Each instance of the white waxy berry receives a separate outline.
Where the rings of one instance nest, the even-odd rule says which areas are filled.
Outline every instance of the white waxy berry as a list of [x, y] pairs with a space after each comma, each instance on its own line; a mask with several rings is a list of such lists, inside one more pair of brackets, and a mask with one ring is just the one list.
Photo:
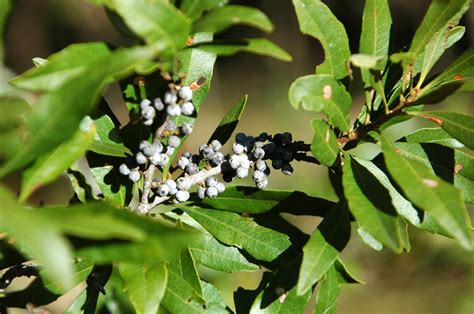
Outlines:
[[189, 101], [192, 99], [193, 93], [192, 89], [188, 86], [184, 86], [180, 88], [178, 92], [180, 98], [184, 100], [185, 101]]
[[178, 159], [178, 163], [177, 164], [180, 169], [184, 170], [189, 163], [190, 163], [189, 159], [183, 156], [182, 156]]
[[153, 107], [149, 106], [144, 108], [141, 111], [142, 117], [146, 120], [150, 120], [154, 118], [156, 113], [155, 109]]
[[205, 198], [206, 194], [206, 188], [204, 187], [199, 187], [197, 191], [197, 194], [198, 198], [203, 199]]
[[264, 163], [266, 162], [262, 160], [258, 160], [255, 162], [255, 166], [256, 170], [264, 172], [267, 167], [266, 163]]
[[202, 145], [200, 148], [200, 152], [203, 158], [210, 160], [214, 157], [215, 153], [213, 149], [207, 145]]
[[205, 182], [207, 187], [213, 187], [217, 185], [218, 183], [217, 179], [214, 177], [208, 177]]
[[212, 163], [217, 166], [222, 164], [223, 163], [225, 159], [224, 155], [220, 152], [218, 152], [213, 156], [212, 161]]
[[121, 164], [119, 167], [119, 172], [123, 175], [129, 175], [131, 171], [130, 170], [126, 164]]
[[148, 142], [149, 141], [144, 140], [142, 141], [141, 141], [139, 145], [139, 149], [143, 151], [144, 150], [148, 147], [152, 145]]
[[170, 191], [170, 187], [168, 185], [164, 184], [163, 184], [158, 187], [157, 192], [159, 196], [163, 197], [168, 195]]
[[157, 152], [150, 157], [150, 162], [154, 165], [156, 166], [157, 165], [161, 164], [162, 160], [162, 155], [159, 153]]
[[250, 168], [250, 161], [247, 156], [248, 155], [245, 155], [241, 156], [241, 158], [240, 167], [248, 169]]
[[260, 189], [263, 189], [267, 187], [268, 185], [268, 179], [266, 178], [261, 181], [256, 182], [256, 187]]
[[157, 111], [161, 111], [163, 110], [165, 106], [162, 100], [159, 97], [154, 100], [154, 106]]
[[171, 92], [166, 92], [163, 99], [165, 103], [169, 105], [176, 104], [177, 100], [177, 96]]
[[171, 147], [175, 148], [179, 147], [179, 146], [181, 142], [178, 136], [172, 135], [168, 138], [168, 145]]
[[141, 152], [138, 152], [136, 156], [136, 162], [141, 165], [144, 164], [146, 164], [147, 160], [146, 156]]
[[190, 162], [186, 167], [185, 172], [190, 175], [197, 174], [195, 173], [199, 172], [199, 168], [197, 164]]
[[194, 112], [195, 108], [193, 104], [190, 102], [186, 102], [181, 105], [181, 110], [182, 114], [189, 116], [191, 116]]
[[142, 150], [145, 155], [146, 156], [150, 157], [157, 153], [161, 153], [163, 149], [163, 145], [159, 142], [155, 142], [157, 143], [150, 144], [143, 149]]
[[189, 192], [187, 191], [180, 190], [176, 192], [175, 197], [178, 202], [184, 202], [188, 200], [190, 196]]
[[206, 190], [206, 196], [210, 198], [214, 198], [218, 195], [218, 191], [216, 187], [212, 186], [213, 187], [208, 187]]
[[244, 146], [238, 143], [234, 143], [232, 148], [234, 153], [237, 154], [242, 154], [244, 151]]
[[144, 119], [143, 124], [147, 126], [151, 126], [153, 124], [154, 120], [152, 119], [147, 119], [149, 120], [145, 120]]
[[171, 189], [176, 189], [177, 187], [177, 185], [175, 181], [171, 179], [169, 179], [165, 181], [164, 184], [165, 184]]
[[219, 182], [216, 186], [216, 190], [217, 189], [219, 193], [223, 193], [225, 190], [225, 185], [223, 183]]
[[169, 196], [170, 195], [175, 195], [178, 191], [178, 189], [176, 188], [172, 189], [170, 188]]
[[191, 123], [187, 123], [189, 124], [184, 124], [181, 128], [181, 132], [185, 135], [191, 134], [193, 131], [193, 124]]
[[167, 107], [167, 114], [170, 116], [177, 116], [181, 115], [181, 109], [179, 105], [175, 104], [172, 104]]
[[164, 167], [168, 163], [170, 159], [168, 155], [166, 153], [162, 153], [161, 156], [161, 162], [157, 164], [161, 167]]
[[236, 170], [236, 175], [237, 177], [242, 179], [247, 177], [249, 173], [249, 169], [247, 168], [242, 167], [238, 167]]
[[144, 108], [150, 107], [151, 103], [151, 101], [147, 99], [145, 99], [141, 101], [140, 103], [140, 107], [143, 111]]
[[185, 177], [181, 177], [176, 180], [178, 190], [187, 190], [191, 187], [191, 183], [189, 179]]
[[252, 177], [255, 182], [258, 182], [263, 180], [266, 179], [266, 175], [261, 171], [256, 170], [256, 172], [255, 170]]
[[166, 122], [165, 129], [168, 131], [172, 133], [177, 129], [177, 126], [175, 122], [171, 120], [169, 120]]
[[165, 155], [172, 156], [174, 154], [175, 150], [175, 148], [170, 146], [168, 146], [165, 153], [167, 154]]
[[241, 160], [238, 155], [232, 155], [229, 160], [229, 163], [232, 169], [237, 169], [239, 166], [240, 168]]
[[292, 166], [289, 164], [284, 164], [281, 169], [283, 174], [287, 175], [291, 175], [292, 174], [294, 170]]
[[265, 155], [265, 150], [264, 152], [263, 148], [258, 147], [256, 148], [255, 149], [253, 153], [254, 158], [258, 159], [262, 159]]
[[128, 176], [131, 181], [136, 182], [140, 180], [141, 176], [140, 172], [137, 170], [132, 170], [129, 174]]
[[215, 152], [219, 152], [221, 150], [222, 146], [222, 144], [216, 139], [215, 139], [211, 141], [210, 146]]

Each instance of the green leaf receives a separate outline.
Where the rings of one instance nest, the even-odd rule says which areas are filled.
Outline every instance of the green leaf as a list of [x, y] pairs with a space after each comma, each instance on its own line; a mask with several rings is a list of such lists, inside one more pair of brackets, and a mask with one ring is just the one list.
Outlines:
[[464, 84], [468, 82], [472, 82], [474, 79], [474, 48], [471, 47], [459, 57], [439, 75], [424, 87], [419, 96], [420, 97], [431, 92], [436, 87], [442, 85], [460, 84]]
[[284, 50], [274, 43], [265, 38], [247, 38], [237, 41], [219, 42], [215, 42], [199, 46], [200, 49], [207, 51], [212, 52], [220, 56], [232, 56], [240, 52], [246, 52], [272, 57], [279, 60], [288, 62], [292, 61], [292, 57]]
[[226, 244], [243, 248], [255, 258], [266, 261], [272, 261], [292, 245], [287, 236], [267, 228], [260, 226], [250, 219], [241, 217], [240, 215], [234, 213], [202, 208], [180, 205], [177, 206], [187, 213], [209, 232], [220, 241]]
[[409, 134], [405, 137], [407, 142], [418, 143], [432, 143], [441, 145], [453, 148], [460, 148], [465, 146], [454, 138], [448, 133], [441, 128], [423, 128], [415, 131]]
[[[364, 54], [352, 54], [349, 59], [349, 62], [353, 65], [360, 68], [367, 69], [374, 69], [383, 70], [384, 68], [381, 61], [384, 61], [384, 58], [380, 56], [375, 56]], [[385, 61], [386, 63], [386, 58]]]
[[110, 57], [111, 53], [106, 44], [101, 42], [93, 43], [72, 44], [59, 52], [50, 56], [47, 61], [43, 66], [33, 68], [20, 76], [13, 79], [10, 83], [15, 86], [24, 89], [34, 91], [49, 91], [56, 90], [72, 79], [84, 77], [89, 67], [106, 57]]
[[338, 273], [333, 265], [326, 273], [323, 279], [322, 279], [316, 295], [316, 304], [313, 313], [318, 314], [337, 313], [337, 298], [340, 292], [341, 288], [341, 284], [338, 280]]
[[342, 203], [328, 213], [313, 234], [303, 249], [303, 260], [301, 266], [297, 288], [298, 295], [302, 295], [310, 290], [313, 285], [323, 277], [326, 272], [333, 264], [349, 241], [350, 237], [351, 229], [348, 211]]
[[29, 258], [34, 260], [44, 267], [44, 278], [51, 282], [62, 282], [61, 288], [64, 292], [73, 287], [73, 266], [70, 262], [72, 259], [72, 252], [69, 244], [57, 231], [56, 227], [43, 217], [34, 211], [24, 208], [19, 205], [10, 191], [0, 185], [0, 227], [0, 231], [7, 234], [8, 239], [12, 240], [15, 247]]
[[255, 271], [259, 269], [259, 266], [251, 263], [247, 261], [237, 248], [223, 245], [212, 236], [207, 234], [201, 234], [190, 246], [190, 251], [196, 262], [212, 269], [225, 272], [231, 273], [243, 271]]
[[227, 189], [216, 198], [213, 199], [207, 198], [202, 201], [203, 204], [210, 206], [215, 209], [229, 211], [239, 213], [258, 214], [262, 214], [269, 211], [281, 212], [285, 212], [296, 215], [314, 215], [324, 217], [328, 211], [336, 204], [332, 202], [321, 198], [312, 197], [302, 192], [295, 191], [273, 190], [262, 190], [257, 188], [240, 186], [227, 187]]
[[165, 295], [161, 303], [170, 313], [185, 314], [202, 313], [204, 312], [203, 305], [199, 298], [196, 294], [192, 286], [183, 278], [174, 272], [169, 270], [168, 277], [168, 281]]
[[[386, 174], [379, 168], [375, 164], [370, 161], [359, 158], [353, 157], [354, 160], [369, 171], [389, 193], [391, 199], [390, 202], [394, 207], [398, 214], [406, 219], [411, 223], [416, 226], [420, 226], [420, 219], [417, 211], [412, 205], [412, 204], [403, 197], [392, 184]], [[400, 224], [400, 230], [402, 230], [404, 226]]]
[[[379, 62], [380, 69], [384, 69], [387, 61], [389, 45], [392, 20], [389, 5], [387, 0], [366, 0], [362, 20], [362, 29], [359, 48], [359, 53], [380, 58]], [[370, 85], [370, 72], [366, 70], [362, 70], [362, 76], [366, 87]]]
[[228, 0], [183, 0], [180, 6], [180, 10], [182, 11], [190, 18], [194, 21], [201, 17], [204, 12], [226, 5], [228, 2]]
[[[135, 214], [114, 208], [101, 202], [89, 203], [60, 208], [52, 207], [36, 209], [36, 212], [47, 220], [56, 225], [58, 230], [65, 234], [78, 237], [97, 240], [118, 239], [134, 241], [144, 240], [147, 235], [146, 230], [142, 230], [144, 224], [148, 224], [147, 219], [142, 219], [135, 222], [130, 218]], [[160, 225], [156, 226], [153, 224], [154, 228], [159, 229]]]
[[193, 256], [191, 253], [189, 247], [174, 256], [168, 261], [170, 270], [181, 276], [184, 279], [192, 286], [196, 294], [201, 298], [203, 298], [202, 288], [200, 283], [199, 274], [198, 274]]
[[[133, 155], [129, 148], [124, 145], [120, 134], [118, 130], [115, 126], [112, 120], [109, 116], [105, 114], [94, 120], [96, 127], [97, 132], [96, 133], [92, 144], [90, 150], [98, 154], [109, 156], [122, 157], [127, 157], [127, 155]], [[87, 116], [83, 119], [88, 120], [91, 118]]]
[[17, 128], [25, 124], [25, 116], [30, 112], [30, 107], [28, 103], [22, 98], [15, 96], [2, 96], [0, 99], [0, 112], [2, 113], [0, 116], [0, 133], [7, 132]]
[[311, 297], [311, 290], [301, 296], [297, 296], [296, 288], [294, 288], [286, 292], [280, 291], [277, 292], [282, 293], [279, 298], [267, 306], [264, 307], [266, 292], [265, 290], [259, 293], [252, 306], [250, 313], [255, 314], [257, 313], [262, 314], [299, 313], [304, 313], [306, 307]]
[[333, 265], [335, 268], [338, 274], [338, 280], [340, 283], [357, 284], [364, 284], [364, 282], [356, 278], [349, 272], [344, 264], [341, 259], [338, 258]]
[[83, 305], [84, 305], [87, 299], [87, 291], [85, 287], [80, 294], [75, 298], [71, 304], [70, 303], [64, 313], [69, 314], [81, 313]]
[[383, 248], [383, 244], [375, 238], [362, 227], [359, 227], [357, 230], [358, 233], [363, 242], [368, 246], [377, 251], [381, 251]]
[[203, 289], [204, 298], [206, 302], [206, 308], [209, 312], [217, 314], [224, 313], [230, 313], [226, 308], [227, 306], [222, 297], [219, 290], [211, 284], [201, 280], [201, 285]]
[[347, 35], [343, 24], [337, 19], [326, 5], [321, 0], [293, 0], [301, 32], [304, 34], [309, 35], [319, 40], [325, 52], [325, 61], [316, 68], [316, 74], [328, 74], [332, 76], [336, 79], [340, 79], [346, 77], [348, 72], [346, 64], [350, 56], [350, 50]]
[[331, 166], [333, 165], [339, 154], [339, 147], [336, 136], [333, 129], [324, 121], [316, 118], [311, 121], [314, 134], [311, 146], [311, 152], [322, 165]]
[[229, 110], [221, 121], [218, 126], [209, 139], [208, 142], [209, 143], [213, 140], [217, 139], [220, 143], [224, 145], [228, 140], [231, 136], [237, 126], [238, 123], [245, 108], [247, 101], [248, 97], [249, 96], [245, 95]]
[[273, 26], [271, 22], [265, 14], [259, 10], [255, 8], [237, 5], [228, 5], [216, 8], [206, 14], [194, 23], [193, 30], [194, 33], [201, 32], [211, 32], [215, 34], [223, 31], [233, 25], [242, 24], [257, 28], [263, 31], [268, 32], [273, 31]]
[[464, 34], [466, 28], [460, 26], [447, 30], [441, 31], [435, 34], [433, 38], [427, 44], [423, 54], [421, 56], [423, 61], [422, 66], [420, 77], [417, 86], [420, 87], [424, 81], [430, 71], [442, 55], [446, 49], [459, 40]]
[[168, 276], [168, 271], [165, 263], [155, 263], [145, 262], [140, 264], [122, 263], [118, 265], [119, 272], [123, 282], [124, 291], [128, 294], [130, 300], [134, 306], [136, 313], [157, 313], [161, 301], [165, 294]]
[[[73, 277], [73, 285], [76, 286], [83, 282], [89, 276], [92, 271], [94, 266], [92, 262], [88, 260], [82, 260], [76, 259], [73, 263], [73, 270], [74, 268]], [[45, 288], [52, 292], [60, 295], [64, 293], [63, 282], [62, 280], [54, 282], [49, 282], [45, 284]], [[41, 276], [42, 271], [40, 271]]]
[[453, 112], [436, 112], [410, 112], [410, 114], [426, 119], [437, 124], [448, 133], [471, 149], [474, 149], [474, 116]]
[[126, 203], [127, 195], [127, 187], [121, 183], [122, 176], [114, 166], [104, 166], [102, 167], [95, 167], [90, 169], [93, 177], [97, 183], [104, 197], [104, 201], [116, 207], [121, 208], [125, 207]]
[[462, 246], [468, 249], [472, 249], [471, 231], [466, 208], [463, 201], [462, 193], [451, 185], [432, 174], [432, 171], [420, 162], [409, 160], [397, 153], [392, 143], [391, 143], [382, 135], [382, 145], [385, 157], [385, 162], [388, 169], [393, 178], [401, 188], [410, 201], [422, 209], [430, 213], [440, 225], [446, 229], [453, 237], [459, 241]]
[[327, 115], [331, 123], [341, 130], [346, 132], [350, 130], [349, 119], [349, 113], [352, 101], [350, 94], [346, 91], [345, 87], [331, 76], [322, 74], [318, 75], [310, 75], [301, 77], [294, 81], [290, 87], [289, 92], [289, 101], [296, 110], [301, 106], [303, 110], [318, 112], [322, 112]]
[[185, 46], [191, 30], [191, 21], [180, 11], [171, 4], [166, 1], [128, 0], [113, 0], [113, 5], [115, 10], [124, 20], [128, 27], [135, 33], [143, 38], [146, 43], [160, 53], [162, 58], [178, 53]]
[[349, 209], [354, 216], [361, 227], [376, 239], [381, 242], [395, 252], [401, 252], [402, 246], [400, 228], [400, 221], [395, 208], [392, 204], [390, 195], [388, 190], [379, 182], [375, 176], [351, 157], [346, 155], [344, 159], [343, 174], [343, 181], [344, 195], [348, 202]]
[[432, 170], [432, 173], [436, 175], [460, 190], [464, 192], [464, 201], [474, 203], [474, 158], [470, 155], [461, 151], [433, 144], [398, 143], [394, 144], [402, 156], [421, 163]]
[[0, 68], [4, 67], [3, 66], [3, 49], [4, 51], [3, 45], [4, 35], [6, 22], [11, 9], [11, 0], [5, 0], [1, 2], [0, 3]]
[[450, 25], [456, 25], [463, 14], [469, 7], [470, 0], [459, 0], [455, 1], [437, 0], [433, 0], [422, 22], [416, 32], [411, 43], [409, 51], [419, 55], [425, 48], [435, 35], [436, 33], [443, 32]]
[[86, 151], [92, 143], [96, 130], [94, 124], [90, 124], [85, 131], [80, 130], [69, 140], [65, 142], [49, 153], [46, 154], [37, 159], [33, 165], [22, 173], [21, 190], [19, 200], [22, 202], [26, 201], [31, 194], [37, 189], [42, 186], [52, 182], [58, 178], [71, 165], [84, 155]]
[[129, 49], [119, 49], [110, 56], [93, 63], [87, 72], [87, 81], [80, 77], [70, 80], [60, 88], [41, 97], [36, 104], [33, 111], [28, 117], [28, 125], [31, 136], [30, 140], [24, 143], [14, 157], [7, 162], [0, 170], [0, 178], [28, 164], [38, 156], [52, 149], [71, 137], [83, 118], [97, 103], [100, 93], [104, 85], [130, 73], [137, 65], [154, 55], [148, 48], [136, 47]]

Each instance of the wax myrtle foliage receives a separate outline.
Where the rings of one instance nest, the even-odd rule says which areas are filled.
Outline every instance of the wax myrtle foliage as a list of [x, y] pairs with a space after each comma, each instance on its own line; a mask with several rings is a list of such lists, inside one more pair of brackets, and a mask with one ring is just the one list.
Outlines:
[[[474, 90], [474, 51], [471, 47], [438, 74], [432, 69], [444, 52], [462, 37], [466, 28], [457, 24], [470, 5], [470, 0], [433, 0], [413, 38], [402, 51], [392, 51], [390, 41], [392, 22], [388, 0], [365, 0], [359, 49], [352, 53], [344, 26], [323, 2], [315, 0], [292, 0], [301, 32], [318, 40], [325, 52], [324, 62], [316, 66], [315, 72], [296, 79], [289, 88], [289, 103], [295, 108], [322, 114], [308, 122], [308, 131], [315, 135], [311, 144], [300, 141], [285, 130], [273, 135], [259, 129], [253, 134], [239, 133], [237, 125], [248, 99], [245, 94], [226, 114], [207, 142], [187, 153], [180, 148], [191, 133], [211, 87], [214, 63], [220, 58], [248, 52], [291, 62], [291, 56], [266, 38], [236, 38], [232, 40], [214, 40], [214, 36], [239, 23], [270, 33], [274, 26], [264, 13], [255, 8], [230, 4], [225, 0], [88, 0], [95, 5], [102, 6], [117, 29], [136, 43], [128, 47], [113, 47], [101, 42], [74, 44], [46, 58], [33, 58], [34, 68], [9, 81], [14, 87], [37, 96], [32, 104], [17, 94], [0, 95], [0, 178], [20, 173], [21, 185], [18, 194], [5, 184], [0, 185], [0, 270], [0, 312], [12, 307], [42, 307], [82, 283], [80, 291], [65, 312], [156, 313], [225, 313], [233, 311], [214, 286], [200, 277], [197, 265], [227, 273], [265, 270], [257, 290], [238, 289], [234, 293], [235, 313], [302, 313], [315, 296], [314, 313], [336, 312], [336, 300], [342, 285], [360, 283], [347, 269], [339, 256], [351, 238], [351, 227], [371, 248], [399, 253], [410, 250], [408, 226], [412, 232], [424, 231], [451, 238], [468, 251], [473, 248], [472, 228], [465, 204], [474, 202], [474, 117], [462, 113], [433, 111], [430, 107], [456, 92]], [[313, 197], [301, 191], [271, 190], [272, 173], [292, 174], [294, 164], [302, 162], [327, 167], [338, 201]], [[40, 187], [47, 185], [66, 173], [75, 194], [67, 206], [33, 206], [28, 198]], [[434, 125], [394, 139], [385, 130], [409, 119], [426, 119]], [[282, 217], [281, 213], [316, 216], [323, 218], [312, 234], [308, 236]], [[355, 120], [349, 114], [358, 108], [347, 89], [360, 71], [366, 100]], [[104, 97], [105, 89], [113, 84], [119, 87], [129, 119], [118, 119], [117, 106]], [[0, 35], [4, 29], [13, 1], [0, 1]], [[368, 143], [378, 146], [379, 153], [370, 158], [360, 156], [355, 148]], [[35, 278], [24, 290], [8, 290], [11, 283], [23, 275]], [[243, 186], [240, 179], [251, 177], [255, 186]]]

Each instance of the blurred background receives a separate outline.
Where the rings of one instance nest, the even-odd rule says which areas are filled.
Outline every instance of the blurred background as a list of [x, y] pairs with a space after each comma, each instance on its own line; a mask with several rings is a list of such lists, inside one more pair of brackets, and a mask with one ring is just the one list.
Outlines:
[[[294, 11], [290, 0], [231, 1], [231, 3], [258, 7], [268, 15], [275, 25], [275, 31], [270, 35], [245, 27], [235, 27], [217, 37], [224, 38], [266, 36], [293, 55], [293, 62], [286, 63], [263, 57], [247, 54], [217, 60], [211, 91], [204, 104], [194, 132], [187, 142], [184, 149], [193, 151], [207, 139], [229, 108], [244, 94], [249, 94], [249, 101], [237, 131], [257, 135], [263, 131], [270, 133], [292, 131], [294, 138], [310, 142], [313, 136], [309, 121], [315, 114], [294, 110], [289, 104], [287, 97], [288, 88], [297, 77], [313, 73], [316, 65], [323, 61], [324, 54], [317, 40], [300, 34]], [[377, 252], [363, 244], [356, 232], [343, 254], [343, 259], [351, 270], [367, 284], [344, 287], [338, 305], [340, 313], [474, 313], [474, 254], [463, 251], [454, 241], [411, 230], [412, 249], [410, 254], [395, 255], [386, 250]], [[0, 92], [11, 91], [7, 83], [9, 78], [32, 67], [31, 58], [46, 57], [74, 42], [105, 41], [117, 46], [125, 46], [132, 43], [114, 29], [102, 8], [93, 6], [82, 0], [15, 0], [5, 38], [5, 65], [0, 74]], [[325, 168], [314, 165], [294, 164], [295, 172], [290, 178], [276, 173], [270, 177], [270, 187], [303, 191], [309, 194], [333, 199], [337, 198], [330, 186]], [[409, 43], [431, 0], [390, 0], [393, 20], [393, 34], [392, 51], [400, 50]], [[357, 52], [364, 0], [333, 0], [325, 1], [346, 27], [352, 52]], [[229, 275], [203, 270], [203, 275], [221, 289], [228, 304], [232, 304], [232, 292], [239, 286], [255, 288], [262, 274], [252, 273]], [[442, 69], [474, 42], [474, 11], [471, 7], [460, 23], [466, 26], [465, 37], [447, 52], [437, 65], [435, 71]], [[435, 109], [474, 113], [474, 97], [472, 93], [460, 93], [446, 100]], [[351, 86], [353, 98], [353, 118], [363, 104], [363, 89], [357, 78]], [[427, 123], [413, 120], [390, 128], [393, 136], [401, 136]], [[299, 218], [287, 216], [306, 233], [311, 233], [320, 220], [309, 217]], [[54, 184], [41, 192], [53, 191], [58, 187]]]

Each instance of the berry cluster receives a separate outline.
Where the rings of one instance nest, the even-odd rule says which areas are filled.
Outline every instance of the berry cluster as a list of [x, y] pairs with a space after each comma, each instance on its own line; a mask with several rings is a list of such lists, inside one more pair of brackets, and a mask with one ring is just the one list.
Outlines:
[[[160, 97], [154, 99], [153, 103], [148, 99], [142, 100], [140, 104], [141, 114], [143, 120], [143, 124], [148, 126], [152, 125], [157, 114], [157, 112], [161, 112], [165, 111], [169, 117], [176, 117], [181, 115], [190, 116], [194, 115], [195, 108], [191, 100], [192, 100], [193, 92], [190, 86], [182, 86], [170, 84], [170, 90], [165, 93], [162, 100]], [[192, 132], [192, 124], [182, 126], [181, 130], [184, 134], [188, 134]]]

